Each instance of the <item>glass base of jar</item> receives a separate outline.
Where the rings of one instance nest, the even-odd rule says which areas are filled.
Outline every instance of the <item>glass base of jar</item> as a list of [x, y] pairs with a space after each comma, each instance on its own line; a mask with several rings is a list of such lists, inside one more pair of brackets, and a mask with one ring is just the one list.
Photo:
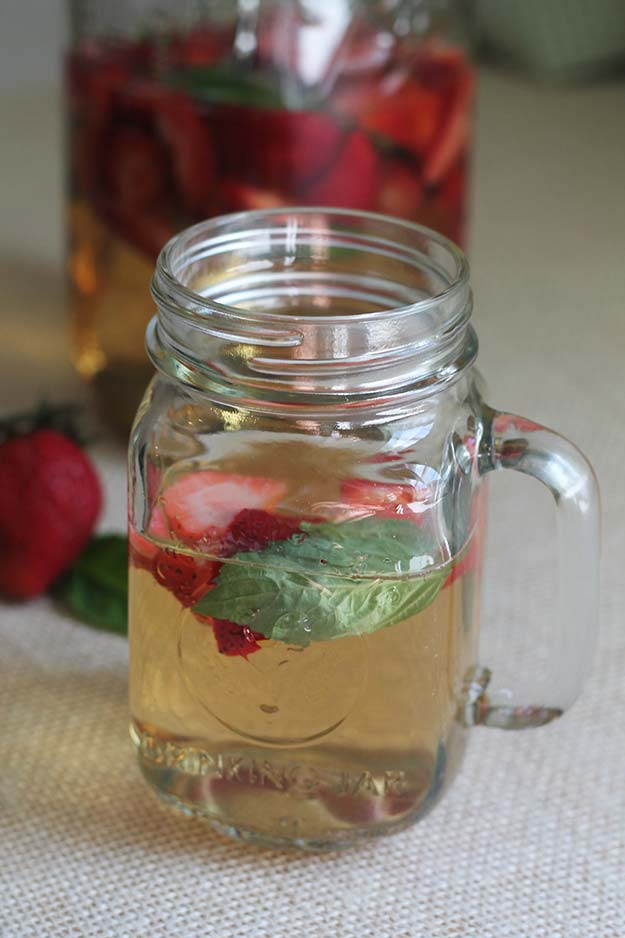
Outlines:
[[428, 803], [426, 807], [418, 810], [413, 814], [394, 823], [372, 829], [366, 828], [349, 832], [348, 836], [335, 834], [326, 838], [297, 838], [273, 836], [253, 829], [228, 823], [199, 809], [192, 808], [175, 796], [159, 790], [150, 785], [160, 801], [184, 816], [196, 818], [206, 823], [212, 830], [221, 835], [267, 849], [300, 851], [316, 853], [328, 853], [357, 848], [368, 841], [399, 833], [411, 827], [424, 818], [438, 801], [439, 797]]
[[[201, 819], [222, 835], [272, 849], [292, 849], [316, 852], [330, 852], [356, 847], [374, 838], [391, 835], [410, 827], [426, 816], [438, 801], [455, 775], [464, 745], [464, 732], [452, 745], [453, 764], [449, 764], [443, 748], [429, 783], [417, 798], [398, 795], [379, 797], [341, 795], [325, 790], [320, 797], [294, 796], [283, 801], [284, 792], [268, 792], [255, 781], [251, 792], [249, 781], [212, 774], [200, 774], [203, 768], [198, 764], [193, 771], [185, 772], [177, 761], [181, 752], [172, 748], [146, 754], [147, 735], [141, 736], [132, 725], [131, 734], [137, 750], [138, 765], [145, 780], [161, 801], [187, 816]], [[248, 757], [231, 757], [226, 773], [236, 772]], [[156, 764], [155, 755], [159, 759], [166, 756], [161, 764]], [[268, 773], [267, 762], [260, 762]], [[262, 800], [267, 793], [272, 800]]]

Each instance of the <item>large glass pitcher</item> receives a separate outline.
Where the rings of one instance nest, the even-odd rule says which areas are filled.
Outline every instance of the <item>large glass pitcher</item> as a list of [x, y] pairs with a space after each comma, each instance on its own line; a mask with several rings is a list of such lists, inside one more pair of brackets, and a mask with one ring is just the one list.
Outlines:
[[227, 211], [267, 208], [283, 204], [326, 205], [375, 210], [420, 221], [463, 243], [473, 74], [464, 50], [464, 3], [456, 0], [219, 0], [207, 1], [120, 0], [106, 3], [76, 0], [71, 5], [73, 30], [68, 65], [70, 187], [69, 206], [73, 348], [78, 370], [93, 381], [108, 419], [128, 426], [149, 376], [143, 352], [143, 335], [152, 310], [145, 286], [162, 245], [187, 224]]

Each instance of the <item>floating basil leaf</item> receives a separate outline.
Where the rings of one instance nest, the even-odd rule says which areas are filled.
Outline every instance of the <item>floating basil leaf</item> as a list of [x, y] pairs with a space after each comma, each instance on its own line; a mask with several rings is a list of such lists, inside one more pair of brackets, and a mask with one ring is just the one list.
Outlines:
[[337, 525], [304, 523], [302, 527], [306, 533], [269, 545], [262, 551], [237, 554], [221, 568], [214, 588], [194, 607], [196, 612], [248, 626], [268, 637], [305, 646], [311, 641], [372, 632], [415, 615], [433, 602], [442, 586], [448, 570], [437, 570], [408, 578], [405, 573], [416, 573], [435, 563], [433, 540], [411, 521], [389, 518], [366, 518]]
[[201, 101], [265, 108], [284, 108], [284, 101], [277, 84], [268, 77], [258, 73], [245, 71], [223, 65], [210, 68], [182, 68], [169, 71], [167, 78], [169, 84]]

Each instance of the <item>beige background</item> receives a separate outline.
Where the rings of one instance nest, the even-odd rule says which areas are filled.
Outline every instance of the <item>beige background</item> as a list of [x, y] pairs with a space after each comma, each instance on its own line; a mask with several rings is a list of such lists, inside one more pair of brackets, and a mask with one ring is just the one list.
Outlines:
[[[126, 733], [126, 646], [120, 639], [95, 633], [62, 617], [47, 598], [23, 607], [0, 606], [0, 935], [4, 938], [91, 936], [309, 938], [621, 938], [625, 933], [625, 636], [625, 472], [625, 196], [625, 84], [610, 84], [578, 89], [545, 89], [487, 72], [483, 81], [479, 123], [472, 258], [482, 370], [487, 374], [493, 402], [556, 427], [579, 443], [595, 463], [603, 491], [605, 522], [600, 636], [593, 676], [581, 700], [564, 719], [541, 730], [516, 734], [476, 729], [462, 776], [439, 809], [412, 831], [342, 856], [303, 856], [259, 851], [224, 841], [197, 823], [174, 816], [153, 801], [134, 769]], [[60, 135], [54, 92], [15, 90], [1, 94], [3, 211], [0, 223], [0, 404], [3, 410], [35, 400], [44, 389], [59, 399], [80, 388], [67, 363], [59, 260], [62, 255]], [[528, 635], [548, 634], [552, 616], [552, 516], [548, 499], [530, 482], [504, 476], [494, 479], [484, 638], [508, 635], [521, 652]], [[102, 440], [95, 451], [106, 480], [108, 503], [103, 528], [122, 528], [124, 515], [122, 453]], [[505, 673], [500, 640], [493, 660], [486, 647], [483, 657]]]

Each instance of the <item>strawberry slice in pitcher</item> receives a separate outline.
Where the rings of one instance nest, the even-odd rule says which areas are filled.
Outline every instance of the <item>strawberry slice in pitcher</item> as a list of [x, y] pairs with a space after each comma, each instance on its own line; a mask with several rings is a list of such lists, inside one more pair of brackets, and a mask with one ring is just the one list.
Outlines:
[[385, 214], [411, 219], [416, 217], [423, 200], [424, 191], [416, 165], [411, 166], [397, 159], [390, 158], [385, 161], [378, 195], [377, 210]]
[[374, 206], [379, 183], [379, 158], [368, 137], [362, 131], [356, 130], [348, 134], [343, 145], [331, 166], [320, 178], [300, 193], [304, 203], [310, 205], [324, 205], [367, 210]]
[[268, 192], [286, 192], [297, 194], [328, 171], [345, 142], [344, 129], [329, 115], [316, 111], [293, 111], [237, 105], [221, 105], [210, 111], [210, 122], [213, 129], [218, 162], [229, 178], [238, 180], [240, 184]]
[[473, 101], [475, 80], [472, 72], [466, 67], [457, 77], [450, 92], [445, 115], [440, 128], [426, 158], [423, 169], [423, 181], [428, 186], [434, 186], [440, 183], [457, 162], [464, 157], [469, 145], [471, 110]]
[[222, 473], [210, 470], [203, 470], [179, 476], [174, 482], [165, 488], [161, 495], [161, 503], [166, 520], [172, 533], [186, 545], [208, 548], [218, 545], [227, 528], [239, 512], [245, 509], [271, 509], [281, 501], [286, 493], [286, 484], [277, 480], [258, 477]]
[[377, 80], [354, 82], [336, 94], [336, 106], [340, 113], [353, 119], [368, 133], [381, 136], [421, 157], [428, 151], [436, 137], [443, 113], [444, 102], [440, 90], [424, 87], [413, 79], [403, 80], [392, 76], [383, 82]]

